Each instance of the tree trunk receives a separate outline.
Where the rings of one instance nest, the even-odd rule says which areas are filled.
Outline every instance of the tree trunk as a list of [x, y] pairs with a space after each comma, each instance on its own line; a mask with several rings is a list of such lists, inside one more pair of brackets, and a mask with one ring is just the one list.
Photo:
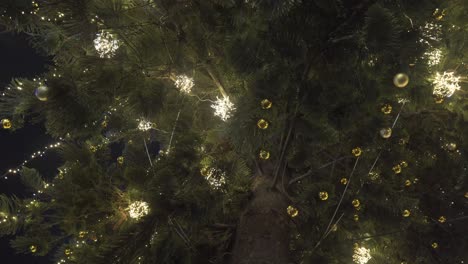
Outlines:
[[257, 176], [253, 186], [253, 197], [241, 217], [237, 228], [236, 237], [232, 253], [231, 264], [289, 264], [289, 219], [286, 209], [288, 205], [287, 201], [283, 195], [275, 189], [271, 189], [272, 180], [272, 176]]

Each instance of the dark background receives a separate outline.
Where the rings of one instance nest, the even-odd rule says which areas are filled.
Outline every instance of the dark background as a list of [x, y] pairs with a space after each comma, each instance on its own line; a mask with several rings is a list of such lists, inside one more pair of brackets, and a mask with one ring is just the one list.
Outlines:
[[[26, 77], [31, 78], [45, 71], [47, 64], [49, 64], [49, 59], [40, 55], [33, 49], [28, 44], [26, 36], [12, 33], [0, 33], [0, 91], [3, 91], [10, 82], [12, 78], [21, 77]], [[6, 130], [0, 129], [0, 175], [2, 175], [9, 169], [18, 166], [34, 152], [41, 150], [45, 146], [55, 141], [45, 134], [45, 130], [41, 124], [28, 124], [25, 127], [14, 132]], [[34, 257], [30, 255], [16, 254], [9, 244], [10, 237], [0, 237], [0, 263], [5, 264], [39, 264], [52, 263], [51, 259], [47, 257]], [[1, 176], [0, 183], [0, 193], [10, 195], [15, 195], [21, 197], [27, 197], [33, 195], [21, 185], [17, 174], [15, 175], [7, 175], [7, 179]], [[45, 178], [51, 178], [58, 163], [58, 157], [52, 153], [47, 153], [44, 158], [39, 158], [28, 164], [28, 167], [32, 167], [39, 168]], [[0, 113], [0, 119], [5, 118], [4, 113]]]

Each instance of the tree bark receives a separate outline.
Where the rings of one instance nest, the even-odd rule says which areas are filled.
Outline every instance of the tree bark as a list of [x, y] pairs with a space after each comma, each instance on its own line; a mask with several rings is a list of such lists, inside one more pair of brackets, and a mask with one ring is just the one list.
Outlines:
[[253, 196], [242, 215], [238, 225], [231, 260], [231, 264], [289, 264], [289, 218], [286, 210], [288, 205], [286, 197], [275, 189], [270, 189], [274, 177], [261, 175], [257, 176], [252, 188]]

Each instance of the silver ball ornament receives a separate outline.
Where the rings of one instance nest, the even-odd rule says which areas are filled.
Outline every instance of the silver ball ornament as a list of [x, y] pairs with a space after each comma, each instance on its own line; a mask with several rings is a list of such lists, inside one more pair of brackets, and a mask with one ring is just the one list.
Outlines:
[[47, 101], [48, 99], [49, 92], [49, 88], [46, 86], [42, 85], [37, 88], [36, 88], [34, 93], [37, 98], [41, 101]]
[[387, 139], [391, 137], [392, 133], [392, 129], [390, 128], [384, 128], [380, 130], [380, 134], [382, 138]]
[[394, 85], [399, 88], [403, 88], [407, 86], [409, 82], [409, 76], [407, 74], [403, 73], [399, 73], [394, 76], [393, 81]]

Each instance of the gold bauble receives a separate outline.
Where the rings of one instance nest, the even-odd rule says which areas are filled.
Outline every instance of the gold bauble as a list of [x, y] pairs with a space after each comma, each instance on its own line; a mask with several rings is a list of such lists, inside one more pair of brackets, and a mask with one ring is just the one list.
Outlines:
[[355, 214], [353, 217], [354, 222], [355, 221], [359, 221], [359, 215]]
[[294, 207], [290, 205], [287, 208], [287, 212], [289, 216], [294, 218], [294, 217], [298, 216], [299, 211]]
[[393, 170], [395, 174], [400, 174], [402, 171], [402, 167], [398, 164], [396, 165], [391, 169]]
[[392, 133], [392, 129], [390, 128], [382, 128], [380, 131], [380, 136], [385, 139], [387, 139], [391, 137]]
[[405, 182], [405, 186], [409, 187], [412, 183], [408, 178]]
[[402, 216], [405, 217], [409, 217], [411, 214], [409, 210], [405, 209], [402, 213]]
[[324, 201], [328, 199], [329, 195], [328, 196], [328, 192], [324, 191], [320, 191], [318, 195], [320, 199], [320, 200]]
[[257, 127], [264, 130], [268, 128], [269, 124], [265, 119], [260, 119], [257, 123]]
[[353, 199], [352, 204], [355, 208], [358, 208], [360, 205], [360, 201], [357, 199]]
[[409, 82], [409, 76], [407, 74], [403, 73], [399, 73], [394, 76], [393, 81], [394, 85], [399, 88], [403, 88], [407, 86]]
[[445, 223], [446, 221], [446, 217], [444, 216], [440, 216], [438, 220], [440, 223]]
[[389, 115], [392, 111], [392, 106], [389, 104], [384, 104], [381, 109], [382, 112], [387, 115], [388, 113]]
[[35, 253], [37, 251], [37, 247], [35, 245], [31, 245], [30, 248], [29, 248], [32, 253]]
[[87, 233], [86, 231], [80, 231], [79, 233], [79, 237], [82, 238], [84, 238]]
[[438, 243], [437, 242], [433, 242], [431, 245], [431, 247], [435, 249], [438, 248]]
[[352, 153], [355, 157], [359, 157], [362, 153], [362, 151], [360, 147], [355, 147], [357, 148], [352, 149]]
[[3, 129], [10, 129], [12, 126], [12, 124], [10, 120], [8, 119], [2, 119], [1, 121]]
[[465, 192], [464, 197], [468, 199], [468, 192]]
[[272, 103], [271, 101], [267, 99], [263, 99], [261, 102], [261, 105], [262, 109], [270, 109], [272, 107]]
[[208, 167], [204, 167], [200, 169], [200, 174], [205, 177], [207, 177], [209, 174], [210, 169]]
[[69, 248], [65, 249], [64, 253], [66, 254], [64, 255], [68, 255], [72, 254], [72, 253], [71, 249], [67, 249]]
[[117, 159], [118, 164], [122, 165], [124, 162], [124, 157], [123, 156], [119, 156]]
[[346, 185], [348, 181], [347, 178], [341, 178], [340, 183], [344, 185]]
[[446, 144], [446, 148], [450, 151], [455, 151], [457, 148], [457, 144], [452, 142], [453, 143], [450, 143]]
[[105, 119], [103, 122], [102, 120], [101, 127], [103, 128], [107, 128], [108, 124], [108, 123]]
[[259, 154], [260, 159], [267, 160], [270, 158], [270, 152], [269, 152], [265, 150], [261, 150]]

